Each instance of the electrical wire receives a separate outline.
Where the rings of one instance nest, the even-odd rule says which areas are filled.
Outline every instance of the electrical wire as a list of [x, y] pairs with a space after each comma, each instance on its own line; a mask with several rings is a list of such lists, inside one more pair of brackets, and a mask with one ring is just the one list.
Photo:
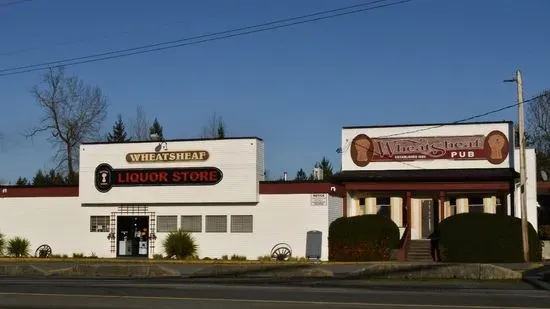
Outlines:
[[0, 7], [4, 7], [11, 6], [24, 3], [34, 1], [32, 0], [15, 0], [17, 1], [12, 1], [8, 2], [0, 3]]
[[[476, 115], [462, 119], [449, 123], [441, 124], [424, 128], [418, 129], [392, 134], [374, 137], [372, 138], [386, 138], [401, 135], [414, 133], [424, 131], [430, 130], [442, 127], [461, 123], [483, 117], [515, 107], [519, 105], [519, 103], [514, 103], [500, 108]], [[523, 101], [524, 104], [528, 104], [533, 102], [540, 98], [544, 97], [546, 95], [544, 93], [542, 94]], [[390, 160], [401, 163], [405, 165], [419, 169], [426, 169], [403, 161], [400, 161], [394, 158], [390, 158]], [[339, 153], [343, 153], [348, 151], [352, 144], [352, 142], [348, 142], [345, 148], [345, 150], [340, 148], [336, 151]], [[382, 155], [374, 149], [372, 151], [378, 155]], [[363, 145], [359, 147], [364, 147]]]
[[[6, 76], [20, 74], [47, 69], [52, 67], [69, 66], [118, 58], [134, 55], [170, 49], [213, 41], [262, 32], [328, 19], [386, 7], [398, 5], [414, 1], [412, 0], [404, 0], [345, 12], [288, 23], [281, 25], [275, 25], [281, 23], [313, 16], [324, 15], [328, 12], [334, 12], [348, 9], [351, 7], [363, 6], [383, 2], [388, 0], [377, 0], [358, 5], [310, 14], [271, 22], [208, 34], [176, 40], [152, 44], [92, 55], [73, 58], [30, 65], [4, 69], [0, 70], [0, 76]], [[257, 29], [268, 25], [274, 25], [266, 28]], [[254, 29], [256, 30], [243, 31], [248, 29]], [[227, 34], [238, 31], [242, 32]], [[202, 40], [192, 41], [203, 38]]]

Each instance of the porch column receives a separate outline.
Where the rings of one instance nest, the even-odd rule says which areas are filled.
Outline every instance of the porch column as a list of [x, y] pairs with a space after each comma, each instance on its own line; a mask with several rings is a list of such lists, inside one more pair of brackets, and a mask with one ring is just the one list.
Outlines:
[[411, 192], [407, 192], [406, 195], [406, 217], [407, 215], [406, 221], [406, 225], [408, 225], [410, 229], [411, 227], [412, 229], [412, 213], [411, 196]]
[[365, 197], [366, 214], [376, 214], [377, 212], [376, 205], [376, 197], [367, 197], [366, 199]]
[[446, 200], [444, 206], [445, 204], [445, 215], [444, 219], [448, 218], [452, 214], [451, 205], [449, 200]]
[[445, 193], [444, 191], [440, 191], [439, 196], [439, 204], [440, 208], [439, 217], [439, 222], [443, 221], [445, 218]]
[[403, 204], [403, 199], [400, 197], [391, 197], [390, 199], [391, 211], [391, 218], [394, 223], [399, 227], [403, 226], [402, 210]]
[[469, 211], [468, 198], [457, 198], [456, 201], [456, 207], [457, 211], [456, 212], [457, 214], [464, 213], [468, 213]]
[[489, 197], [484, 197], [483, 200], [483, 211], [484, 213], [488, 213], [495, 214], [496, 212], [496, 196], [491, 196]]

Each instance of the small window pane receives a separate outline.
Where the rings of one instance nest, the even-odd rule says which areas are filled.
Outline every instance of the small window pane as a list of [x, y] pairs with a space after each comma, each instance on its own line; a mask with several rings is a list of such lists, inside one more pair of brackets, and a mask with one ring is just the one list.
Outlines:
[[90, 232], [109, 232], [110, 228], [109, 224], [110, 218], [109, 216], [91, 216], [90, 219]]
[[202, 217], [200, 216], [181, 216], [181, 228], [186, 231], [189, 232], [202, 232]]
[[173, 232], [177, 230], [177, 216], [157, 216], [157, 232]]
[[253, 231], [253, 216], [251, 215], [235, 215], [231, 216], [231, 232], [234, 233], [252, 233]]
[[391, 220], [391, 211], [390, 198], [388, 197], [380, 197], [378, 198], [377, 199], [377, 214], [382, 216], [390, 220]]
[[206, 232], [219, 232], [223, 233], [227, 232], [227, 216], [223, 215], [218, 215], [220, 216], [206, 216]]

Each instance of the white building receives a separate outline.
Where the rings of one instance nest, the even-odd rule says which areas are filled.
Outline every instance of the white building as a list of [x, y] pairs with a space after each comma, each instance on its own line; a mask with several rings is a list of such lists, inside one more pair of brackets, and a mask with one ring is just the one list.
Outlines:
[[79, 187], [3, 187], [0, 191], [0, 231], [9, 237], [20, 236], [30, 240], [33, 250], [44, 243], [50, 245], [55, 254], [93, 253], [100, 257], [152, 257], [163, 252], [162, 244], [168, 232], [181, 228], [191, 231], [198, 245], [200, 257], [219, 258], [224, 255], [240, 255], [252, 259], [268, 255], [276, 244], [285, 243], [295, 257], [306, 257], [306, 236], [308, 231], [321, 231], [323, 240], [321, 258], [326, 260], [328, 255], [327, 235], [329, 222], [342, 215], [342, 196], [327, 182], [301, 183], [288, 182], [283, 184], [264, 182], [264, 143], [259, 138], [228, 138], [215, 140], [83, 144], [80, 148], [80, 174]]
[[[518, 182], [519, 156], [514, 146], [512, 122], [368, 127], [345, 127], [342, 131], [342, 171], [333, 177], [332, 182], [264, 182], [264, 144], [260, 138], [233, 138], [209, 140], [177, 140], [161, 142], [90, 143], [80, 146], [79, 187], [28, 187], [0, 186], [0, 232], [9, 237], [20, 236], [29, 239], [33, 250], [44, 243], [51, 246], [54, 254], [93, 253], [100, 257], [151, 257], [155, 254], [163, 254], [163, 241], [170, 231], [182, 228], [191, 232], [199, 247], [199, 257], [219, 258], [224, 255], [240, 255], [252, 259], [270, 254], [274, 245], [282, 243], [291, 248], [294, 257], [306, 257], [307, 231], [321, 231], [321, 260], [328, 259], [328, 230], [330, 222], [339, 217], [366, 214], [378, 214], [389, 217], [400, 227], [402, 237], [410, 239], [427, 239], [441, 220], [454, 214], [474, 211], [520, 216]], [[527, 149], [527, 210], [529, 222], [537, 229], [537, 203], [535, 153], [533, 149]]]

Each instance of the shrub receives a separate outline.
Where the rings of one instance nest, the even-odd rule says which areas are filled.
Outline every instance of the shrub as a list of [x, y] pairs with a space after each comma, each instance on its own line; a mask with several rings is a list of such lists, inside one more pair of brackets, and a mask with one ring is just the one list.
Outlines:
[[234, 254], [230, 257], [231, 260], [238, 261], [245, 261], [247, 260], [246, 256], [242, 256]]
[[25, 257], [29, 256], [30, 242], [26, 239], [20, 237], [11, 238], [8, 242], [7, 250], [9, 255], [15, 257]]
[[84, 254], [85, 253], [73, 253], [72, 256], [74, 258], [83, 258], [85, 257]]
[[168, 235], [163, 244], [165, 252], [168, 258], [186, 259], [187, 257], [195, 255], [197, 250], [197, 246], [193, 238], [190, 233], [182, 229], [177, 230], [179, 231], [172, 232]]
[[391, 255], [391, 250], [399, 248], [399, 228], [393, 221], [378, 215], [361, 215], [363, 216], [345, 217], [339, 218], [332, 222], [329, 228], [329, 260], [334, 261], [374, 261], [389, 260]]
[[[449, 262], [493, 263], [498, 262], [523, 262], [521, 219], [515, 217], [484, 213], [464, 213], [449, 217], [440, 223], [438, 233], [442, 261]], [[541, 247], [537, 233], [531, 224], [529, 224], [530, 261], [541, 261]]]
[[6, 245], [4, 236], [1, 232], [0, 234], [0, 256], [4, 255], [3, 254], [5, 245]]
[[543, 240], [550, 240], [550, 225], [540, 225], [539, 227], [539, 231], [540, 239]]

